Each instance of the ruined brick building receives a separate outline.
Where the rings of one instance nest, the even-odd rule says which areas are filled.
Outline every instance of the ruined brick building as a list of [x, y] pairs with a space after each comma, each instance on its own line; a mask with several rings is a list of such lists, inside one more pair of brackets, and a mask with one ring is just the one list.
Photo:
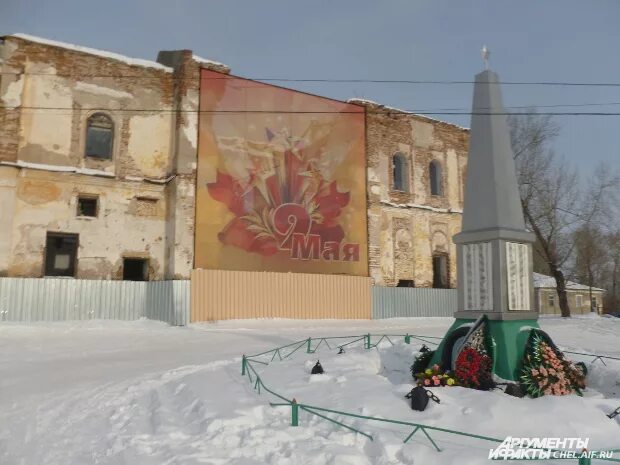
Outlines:
[[38, 277], [46, 275], [66, 275], [81, 278], [114, 279], [162, 279], [187, 278], [192, 265], [195, 168], [197, 139], [197, 113], [176, 110], [196, 110], [198, 106], [198, 82], [184, 77], [197, 74], [200, 65], [190, 52], [160, 54], [158, 62], [131, 59], [118, 55], [19, 35], [3, 37], [0, 47], [0, 95], [3, 105], [0, 116], [0, 273], [6, 276]]
[[467, 162], [468, 130], [455, 125], [366, 101], [351, 100], [365, 105], [367, 109], [366, 137], [369, 246], [369, 271], [375, 285], [411, 287], [456, 287], [456, 249], [451, 237], [460, 231], [463, 202], [463, 189]]
[[[91, 279], [187, 279], [195, 263], [196, 200], [201, 194], [197, 190], [200, 138], [205, 144], [211, 136], [200, 133], [201, 69], [228, 75], [228, 67], [196, 57], [189, 50], [161, 52], [153, 62], [18, 34], [1, 38], [0, 49], [0, 276], [30, 277], [63, 276]], [[455, 252], [451, 238], [460, 228], [468, 137], [467, 131], [454, 125], [384, 107], [370, 102], [350, 101], [365, 111], [365, 139], [361, 145], [366, 157], [366, 200], [341, 203], [344, 209], [367, 205], [367, 240], [362, 258], [375, 284], [387, 286], [456, 287]], [[314, 176], [326, 167], [314, 165], [306, 176]], [[257, 152], [267, 150], [254, 141], [247, 142]], [[314, 128], [327, 145], [336, 143]], [[351, 218], [353, 213], [344, 211], [342, 218]], [[229, 136], [226, 144], [240, 143]], [[217, 88], [217, 80], [206, 83]]]

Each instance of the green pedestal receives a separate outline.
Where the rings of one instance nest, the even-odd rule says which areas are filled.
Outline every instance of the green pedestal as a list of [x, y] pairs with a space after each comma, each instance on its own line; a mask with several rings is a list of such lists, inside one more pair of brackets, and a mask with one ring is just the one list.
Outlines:
[[[519, 376], [526, 344], [529, 337], [531, 328], [540, 328], [536, 319], [527, 319], [525, 320], [487, 320], [487, 329], [491, 338], [492, 344], [490, 348], [493, 361], [493, 373], [501, 378], [512, 381], [516, 381]], [[431, 361], [431, 364], [440, 363], [446, 339], [452, 332], [466, 324], [475, 322], [474, 320], [466, 319], [456, 319], [437, 349]]]

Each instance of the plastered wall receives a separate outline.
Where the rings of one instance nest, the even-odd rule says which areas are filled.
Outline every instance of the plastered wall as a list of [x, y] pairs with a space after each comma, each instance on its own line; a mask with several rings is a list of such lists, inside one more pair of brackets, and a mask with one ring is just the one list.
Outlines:
[[[17, 227], [13, 230], [12, 251], [8, 269], [9, 276], [37, 277], [43, 275], [43, 256], [47, 231], [79, 233], [79, 241], [77, 278], [122, 279], [122, 257], [149, 258], [149, 279], [162, 279], [164, 275], [165, 200], [163, 186], [141, 184], [128, 181], [120, 182], [113, 179], [89, 177], [68, 173], [53, 173], [44, 171], [24, 169], [20, 175], [16, 193], [13, 222]], [[77, 215], [77, 198], [79, 194], [96, 195], [100, 198], [98, 217], [85, 217]], [[146, 202], [140, 198], [149, 198]]]
[[[178, 111], [197, 109], [199, 65], [193, 61], [191, 51], [173, 52], [179, 57], [173, 66], [126, 61], [16, 37], [7, 36], [0, 45], [0, 98], [4, 106], [0, 110], [0, 223], [0, 275], [37, 277], [43, 274], [46, 231], [79, 233], [77, 278], [122, 279], [122, 258], [126, 256], [149, 258], [149, 279], [187, 279], [193, 264], [193, 224], [197, 115]], [[114, 122], [113, 156], [110, 160], [84, 157], [87, 118], [97, 111], [104, 111]], [[83, 194], [99, 196], [98, 218], [78, 218], [76, 199]]]

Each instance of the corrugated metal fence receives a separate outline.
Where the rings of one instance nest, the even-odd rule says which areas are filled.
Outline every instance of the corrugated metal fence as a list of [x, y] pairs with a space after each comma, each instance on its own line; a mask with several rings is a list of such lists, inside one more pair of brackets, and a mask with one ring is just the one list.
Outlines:
[[371, 292], [370, 277], [291, 273], [205, 270], [192, 270], [192, 299], [191, 322], [218, 320], [256, 318], [340, 319], [371, 319]]
[[80, 280], [56, 278], [35, 279], [25, 278], [0, 278], [0, 321], [20, 321], [25, 322], [100, 319], [135, 320], [144, 317], [169, 323], [173, 325], [186, 325], [189, 321], [190, 281], [159, 281], [147, 282]]
[[452, 317], [457, 309], [457, 289], [406, 288], [374, 286], [372, 290], [372, 319], [403, 317]]
[[[370, 286], [369, 279], [348, 276], [306, 275], [287, 273], [220, 272], [201, 270], [194, 273], [193, 321], [245, 318], [370, 318], [377, 319], [401, 317], [452, 317], [457, 308], [457, 291], [453, 289], [401, 288]], [[64, 279], [60, 278], [0, 278], [0, 321], [17, 321], [26, 322], [101, 319], [134, 320], [144, 317], [178, 326], [190, 323], [190, 281], [164, 281], [142, 282]]]

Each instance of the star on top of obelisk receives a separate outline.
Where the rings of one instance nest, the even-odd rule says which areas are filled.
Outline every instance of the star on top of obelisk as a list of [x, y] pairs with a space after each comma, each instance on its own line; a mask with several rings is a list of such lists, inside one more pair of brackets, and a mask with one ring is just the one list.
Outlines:
[[489, 69], [489, 64], [488, 60], [490, 55], [490, 52], [486, 46], [484, 44], [481, 50], [481, 55], [484, 61], [486, 71], [487, 70]]

